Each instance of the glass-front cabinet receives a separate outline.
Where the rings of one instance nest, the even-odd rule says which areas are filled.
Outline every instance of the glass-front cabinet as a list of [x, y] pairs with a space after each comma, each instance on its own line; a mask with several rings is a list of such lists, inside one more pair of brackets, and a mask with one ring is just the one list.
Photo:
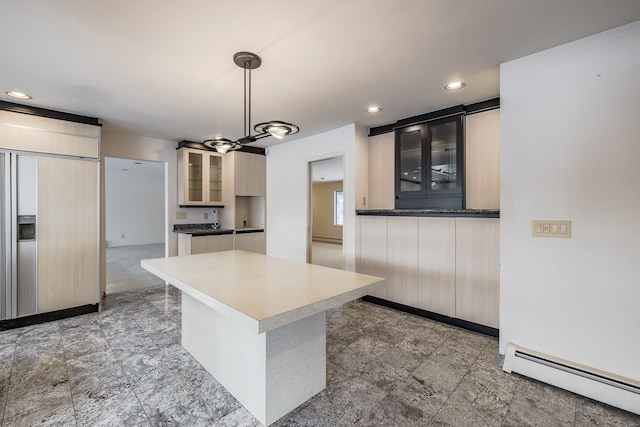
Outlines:
[[406, 208], [421, 208], [460, 209], [464, 208], [463, 173], [463, 158], [462, 116], [456, 116], [398, 129], [395, 132], [396, 159], [395, 164], [395, 207], [399, 209]]
[[222, 206], [222, 178], [223, 160], [222, 155], [215, 152], [183, 148], [178, 150], [178, 201], [180, 206]]

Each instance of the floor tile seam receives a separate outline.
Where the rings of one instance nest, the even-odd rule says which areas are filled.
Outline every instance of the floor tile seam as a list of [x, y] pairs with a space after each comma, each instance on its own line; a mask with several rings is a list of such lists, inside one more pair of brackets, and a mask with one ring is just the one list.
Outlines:
[[[516, 385], [513, 392], [507, 408], [507, 410], [502, 421], [501, 425], [504, 426], [507, 418], [509, 414], [511, 411], [511, 406], [513, 402], [523, 383], [516, 377], [518, 376], [514, 376], [515, 381], [516, 381]], [[510, 373], [508, 374], [513, 376], [513, 375], [514, 374]]]
[[13, 345], [13, 351], [11, 357], [11, 366], [5, 399], [3, 403], [4, 407], [3, 408], [2, 419], [0, 419], [0, 425], [4, 425], [5, 418], [6, 418], [8, 402], [9, 402], [11, 390], [11, 387], [14, 381], [14, 374], [16, 362], [15, 355], [17, 348], [18, 337], [16, 335], [16, 339]]
[[[0, 419], [0, 427], [4, 425], [4, 420], [6, 413], [6, 408], [8, 400], [8, 395], [2, 403], [1, 401], [2, 409], [2, 416]], [[8, 394], [8, 391], [7, 392]]]
[[68, 389], [74, 416], [75, 422], [76, 420], [76, 425], [80, 425], [73, 395], [71, 388], [71, 379], [66, 351], [64, 345], [62, 335], [61, 326], [58, 322], [59, 337], [61, 346], [62, 346], [63, 354], [65, 365], [65, 369], [67, 377], [67, 385]]
[[464, 381], [467, 376], [471, 374], [471, 369], [480, 357], [481, 352], [478, 352], [472, 363], [469, 364], [465, 373], [460, 379], [457, 383], [455, 387], [451, 391], [447, 393], [447, 396], [438, 409], [434, 414], [432, 419], [433, 423], [437, 422], [440, 414], [446, 406], [447, 402], [449, 401], [459, 388]]

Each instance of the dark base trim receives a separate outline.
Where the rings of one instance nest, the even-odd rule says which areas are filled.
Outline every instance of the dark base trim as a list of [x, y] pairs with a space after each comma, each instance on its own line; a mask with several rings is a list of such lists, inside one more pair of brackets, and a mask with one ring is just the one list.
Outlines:
[[67, 318], [99, 311], [99, 304], [90, 304], [86, 305], [50, 312], [26, 316], [13, 319], [4, 320], [0, 321], [0, 331], [23, 327]]
[[179, 205], [179, 208], [224, 208], [224, 205], [213, 205], [210, 204], [206, 205]]
[[427, 318], [480, 333], [494, 337], [499, 337], [499, 329], [494, 328], [440, 314], [417, 308], [393, 302], [376, 297], [370, 296], [363, 296], [362, 300], [412, 314]]

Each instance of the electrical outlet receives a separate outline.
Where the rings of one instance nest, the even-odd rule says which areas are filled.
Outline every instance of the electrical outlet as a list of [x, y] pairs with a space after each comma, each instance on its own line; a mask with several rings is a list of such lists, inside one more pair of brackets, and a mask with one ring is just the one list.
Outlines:
[[571, 221], [563, 220], [532, 220], [532, 236], [537, 237], [546, 237], [567, 238], [571, 238]]
[[208, 213], [204, 213], [204, 217], [205, 221], [207, 219], [209, 219], [209, 214]]
[[121, 239], [125, 239], [125, 234], [121, 234]]

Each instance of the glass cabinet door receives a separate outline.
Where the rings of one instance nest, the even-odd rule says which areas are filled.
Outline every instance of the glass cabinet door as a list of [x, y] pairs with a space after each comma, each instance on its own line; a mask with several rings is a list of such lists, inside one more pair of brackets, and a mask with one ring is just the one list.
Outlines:
[[188, 178], [188, 185], [187, 189], [188, 197], [188, 202], [203, 202], [203, 154], [192, 152], [188, 152], [188, 170], [187, 174]]
[[399, 139], [400, 149], [400, 192], [412, 192], [421, 191], [423, 187], [422, 170], [422, 131], [416, 130], [402, 133]]
[[457, 131], [455, 122], [447, 122], [430, 127], [430, 144], [431, 174], [430, 191], [452, 190], [456, 188], [457, 184]]
[[209, 191], [208, 202], [222, 202], [222, 157], [211, 155], [208, 157], [209, 161]]
[[463, 178], [463, 154], [462, 115], [435, 120], [395, 130], [396, 155], [395, 172], [396, 181], [395, 188], [396, 195], [395, 205], [396, 209], [462, 209], [464, 205]]

